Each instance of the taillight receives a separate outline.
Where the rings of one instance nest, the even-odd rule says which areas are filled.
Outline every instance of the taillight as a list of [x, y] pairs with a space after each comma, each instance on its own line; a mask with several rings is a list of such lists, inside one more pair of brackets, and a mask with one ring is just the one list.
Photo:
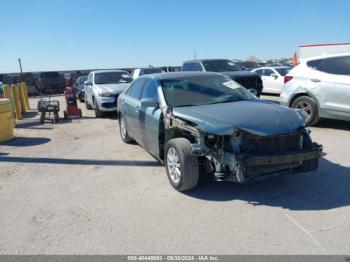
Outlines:
[[294, 78], [291, 76], [284, 76], [284, 84], [285, 84]]

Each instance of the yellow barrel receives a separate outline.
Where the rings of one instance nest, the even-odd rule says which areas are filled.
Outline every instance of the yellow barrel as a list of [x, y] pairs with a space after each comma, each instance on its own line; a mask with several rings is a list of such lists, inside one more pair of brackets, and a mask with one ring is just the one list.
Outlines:
[[18, 86], [16, 85], [12, 85], [11, 88], [13, 93], [14, 103], [16, 119], [19, 120], [23, 119], [22, 118], [22, 113], [20, 101], [18, 89]]
[[[12, 112], [15, 113], [15, 106], [13, 94], [11, 87], [8, 85], [4, 85], [4, 94], [5, 98], [9, 99], [11, 102], [12, 108]], [[15, 117], [13, 117], [13, 121], [14, 127], [16, 123], [15, 122]]]
[[22, 113], [26, 113], [27, 109], [26, 111], [25, 98], [23, 87], [22, 84], [18, 83], [20, 84], [17, 84], [19, 97], [21, 106]]
[[0, 142], [2, 142], [10, 140], [14, 138], [13, 121], [12, 102], [8, 99], [0, 99]]
[[13, 98], [12, 91], [9, 85], [5, 84], [4, 87], [4, 97], [9, 99], [12, 100]]
[[25, 100], [25, 104], [27, 112], [29, 110], [30, 110], [29, 98], [28, 93], [28, 87], [26, 83], [24, 82], [22, 82], [22, 87], [24, 91]]

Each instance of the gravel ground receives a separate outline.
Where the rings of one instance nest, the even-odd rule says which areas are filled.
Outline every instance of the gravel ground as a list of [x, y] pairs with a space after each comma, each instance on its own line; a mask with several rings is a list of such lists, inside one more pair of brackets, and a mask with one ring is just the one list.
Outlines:
[[[200, 186], [189, 194], [178, 193], [169, 184], [164, 168], [139, 146], [124, 144], [120, 139], [117, 119], [112, 116], [97, 120], [92, 111], [87, 111], [82, 104], [84, 118], [54, 124], [48, 123], [41, 125], [34, 110], [26, 114], [26, 119], [18, 124], [15, 140], [0, 145], [0, 254], [204, 254], [350, 254], [350, 122], [324, 121], [316, 127], [311, 128], [313, 139], [324, 145], [325, 157], [321, 160], [319, 170], [313, 173], [287, 176], [255, 184], [245, 185], [214, 182]], [[37, 100], [32, 98], [30, 107], [35, 108]]]

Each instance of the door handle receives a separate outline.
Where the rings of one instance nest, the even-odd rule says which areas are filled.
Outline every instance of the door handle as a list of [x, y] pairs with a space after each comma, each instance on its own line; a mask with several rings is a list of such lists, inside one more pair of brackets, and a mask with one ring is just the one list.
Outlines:
[[312, 78], [310, 79], [311, 81], [317, 83], [322, 81], [316, 78]]

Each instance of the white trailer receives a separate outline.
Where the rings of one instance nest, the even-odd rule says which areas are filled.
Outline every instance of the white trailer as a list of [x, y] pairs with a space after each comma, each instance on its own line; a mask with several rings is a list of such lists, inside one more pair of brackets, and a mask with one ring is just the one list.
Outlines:
[[303, 45], [299, 47], [299, 62], [302, 62], [303, 60], [304, 59], [312, 57], [316, 57], [320, 56], [345, 53], [350, 53], [350, 43], [331, 43], [329, 44], [321, 44]]

